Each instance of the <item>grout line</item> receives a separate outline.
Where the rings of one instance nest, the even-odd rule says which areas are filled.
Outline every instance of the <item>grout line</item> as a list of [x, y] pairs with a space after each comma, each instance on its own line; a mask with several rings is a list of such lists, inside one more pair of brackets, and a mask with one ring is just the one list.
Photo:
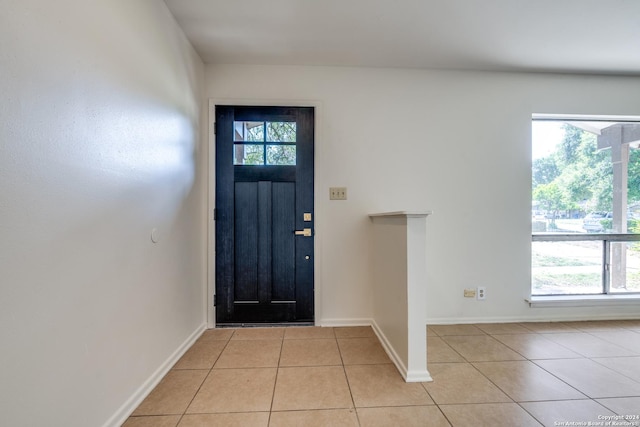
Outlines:
[[276, 366], [276, 376], [274, 382], [269, 411], [267, 426], [270, 424], [273, 411], [273, 405], [275, 397], [275, 393], [279, 375], [281, 367], [280, 365], [282, 357], [282, 353], [285, 339], [286, 331], [283, 331], [279, 355], [278, 360]]
[[334, 328], [334, 335], [340, 358], [342, 369], [343, 367], [343, 373], [345, 377], [349, 391], [352, 403], [354, 413], [355, 413], [357, 423], [359, 427], [361, 426], [361, 422], [359, 418], [359, 414], [355, 404], [355, 399], [354, 399], [349, 378], [347, 374], [345, 366], [341, 348]]
[[[185, 408], [178, 421], [177, 426], [179, 425], [186, 414], [187, 411], [191, 405], [202, 388], [202, 387], [211, 374], [215, 365], [227, 347], [235, 331], [229, 336], [223, 348], [213, 362], [202, 382]], [[187, 352], [193, 348], [193, 344], [187, 351]]]

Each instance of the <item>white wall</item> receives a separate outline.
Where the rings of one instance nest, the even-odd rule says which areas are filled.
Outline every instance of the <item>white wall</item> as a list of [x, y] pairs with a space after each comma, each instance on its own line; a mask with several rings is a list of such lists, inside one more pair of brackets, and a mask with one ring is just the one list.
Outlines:
[[[205, 323], [205, 199], [206, 154], [202, 145], [203, 65], [161, 1], [153, 0], [0, 0], [0, 249], [0, 426], [99, 426], [127, 411], [126, 402]], [[158, 228], [160, 239], [156, 245], [149, 240], [152, 228]]]
[[[369, 213], [402, 210], [434, 210], [428, 220], [429, 300], [426, 314], [431, 322], [447, 322], [614, 317], [636, 314], [639, 306], [596, 308], [530, 308], [523, 300], [528, 294], [530, 278], [530, 182], [531, 176], [530, 122], [532, 113], [552, 113], [640, 115], [640, 78], [584, 76], [315, 67], [239, 66], [206, 66], [207, 95], [213, 99], [288, 100], [311, 100], [323, 106], [316, 145], [316, 229], [320, 253], [316, 255], [322, 309], [315, 317], [321, 322], [372, 317]], [[487, 300], [482, 302], [463, 298], [464, 287], [487, 286]], [[348, 201], [328, 201], [329, 186], [348, 186]]]

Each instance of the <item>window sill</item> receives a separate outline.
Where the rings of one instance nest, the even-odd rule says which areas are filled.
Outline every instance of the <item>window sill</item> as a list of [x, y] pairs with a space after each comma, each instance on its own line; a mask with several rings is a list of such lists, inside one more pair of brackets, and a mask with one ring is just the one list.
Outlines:
[[532, 307], [577, 307], [600, 306], [633, 305], [635, 304], [640, 305], [640, 294], [635, 294], [631, 295], [575, 295], [553, 296], [533, 296], [524, 300]]

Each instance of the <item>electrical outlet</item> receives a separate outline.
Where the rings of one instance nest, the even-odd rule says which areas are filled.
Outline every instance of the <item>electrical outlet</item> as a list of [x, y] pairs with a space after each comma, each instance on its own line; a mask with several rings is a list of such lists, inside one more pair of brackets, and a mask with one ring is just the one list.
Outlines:
[[474, 289], [464, 289], [464, 297], [467, 298], [474, 298], [476, 295], [476, 290]]
[[477, 287], [477, 299], [480, 300], [485, 300], [486, 298], [486, 287]]
[[330, 200], [346, 200], [347, 198], [347, 188], [345, 187], [331, 187], [330, 190]]

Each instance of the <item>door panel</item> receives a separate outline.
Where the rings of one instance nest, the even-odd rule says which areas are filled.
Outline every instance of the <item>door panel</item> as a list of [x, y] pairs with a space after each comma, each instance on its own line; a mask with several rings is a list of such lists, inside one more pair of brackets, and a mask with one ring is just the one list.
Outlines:
[[288, 301], [295, 300], [295, 243], [293, 230], [295, 230], [295, 183], [277, 182], [273, 184], [273, 247], [272, 300], [281, 301]]
[[258, 212], [259, 232], [258, 251], [261, 255], [258, 259], [258, 289], [260, 293], [259, 301], [267, 301], [271, 299], [270, 285], [272, 274], [272, 264], [273, 258], [271, 253], [271, 249], [273, 240], [268, 224], [271, 224], [273, 219], [272, 208], [272, 182], [260, 181], [258, 184]]
[[313, 108], [216, 106], [216, 319], [219, 324], [294, 322], [313, 322], [313, 236], [296, 236], [295, 231], [313, 227], [313, 221], [304, 221], [304, 214], [309, 213], [313, 217]]
[[251, 301], [258, 301], [258, 237], [259, 223], [258, 225], [257, 183], [241, 182], [235, 184], [235, 293], [234, 300], [246, 302]]

